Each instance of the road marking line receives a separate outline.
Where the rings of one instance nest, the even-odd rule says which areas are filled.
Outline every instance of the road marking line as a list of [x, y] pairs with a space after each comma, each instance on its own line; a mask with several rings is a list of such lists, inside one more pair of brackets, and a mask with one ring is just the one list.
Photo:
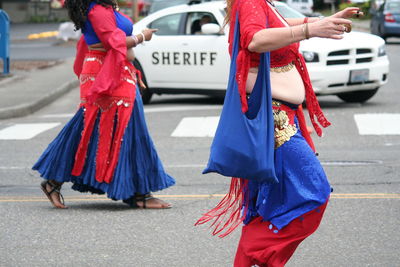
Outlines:
[[173, 137], [214, 137], [215, 133], [219, 120], [219, 116], [212, 116], [208, 117], [186, 117], [182, 119], [176, 128], [171, 135]]
[[375, 114], [369, 113], [371, 114], [355, 114], [354, 117], [360, 135], [400, 135], [400, 114], [394, 113], [387, 113]]
[[28, 169], [28, 167], [12, 166], [0, 166], [0, 170], [17, 170], [24, 169]]
[[[383, 161], [379, 160], [368, 160], [364, 161], [321, 161], [322, 166], [347, 166], [351, 167], [358, 166], [365, 166], [370, 165], [383, 164]], [[207, 163], [203, 163], [201, 164], [176, 164], [164, 165], [164, 167], [168, 169], [169, 167], [170, 169], [177, 168], [205, 168], [207, 165]], [[25, 169], [29, 170], [32, 168], [28, 166], [0, 166], [0, 170], [21, 170]]]
[[[333, 193], [330, 198], [337, 199], [400, 199], [400, 193], [339, 193], [341, 194]], [[219, 199], [225, 196], [225, 194], [184, 194], [180, 195], [155, 195], [153, 196], [159, 198], [178, 199]], [[0, 199], [0, 203], [3, 202], [48, 202], [48, 198], [40, 197], [11, 196], [9, 197], [2, 196]], [[81, 196], [77, 197], [66, 197], [66, 200], [71, 202], [86, 201], [105, 201], [111, 200], [103, 196]]]
[[[151, 113], [170, 112], [187, 111], [208, 110], [221, 110], [223, 106], [208, 105], [205, 105], [201, 106], [182, 106], [162, 107], [154, 107], [144, 108], [144, 112], [147, 113]], [[69, 118], [74, 116], [76, 114], [72, 113], [62, 113], [58, 114], [48, 114], [40, 116], [40, 118]]]
[[144, 112], [146, 113], [165, 112], [187, 111], [206, 110], [221, 110], [223, 106], [219, 105], [218, 106], [212, 105], [205, 105], [203, 106], [180, 106], [164, 107], [160, 107], [144, 108]]
[[50, 114], [39, 116], [42, 118], [71, 118], [76, 114], [72, 113], [61, 113], [59, 114]]
[[16, 124], [14, 125], [0, 130], [0, 140], [26, 140], [30, 139], [43, 132], [49, 130], [58, 126], [62, 123], [36, 123]]

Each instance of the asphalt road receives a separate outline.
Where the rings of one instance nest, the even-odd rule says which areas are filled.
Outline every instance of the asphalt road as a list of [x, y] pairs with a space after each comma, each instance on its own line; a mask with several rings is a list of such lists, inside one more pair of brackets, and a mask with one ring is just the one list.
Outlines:
[[[229, 180], [214, 174], [200, 175], [207, 160], [212, 137], [176, 137], [170, 136], [184, 117], [218, 116], [221, 109], [221, 100], [195, 96], [156, 96], [150, 105], [146, 105], [146, 117], [151, 134], [167, 171], [176, 178], [177, 185], [158, 194], [175, 206], [169, 210], [131, 210], [122, 204], [94, 195], [79, 194], [69, 189], [69, 184], [64, 189], [68, 210], [54, 210], [39, 189], [40, 177], [29, 168], [75, 111], [78, 101], [78, 89], [74, 91], [36, 113], [23, 118], [0, 121], [0, 130], [16, 124], [33, 123], [62, 123], [28, 140], [0, 140], [0, 252], [0, 266], [222, 266], [231, 266], [240, 233], [239, 229], [229, 237], [222, 239], [212, 237], [206, 227], [193, 227], [194, 223], [204, 211], [214, 206], [227, 190]], [[396, 39], [386, 47], [392, 64], [388, 84], [381, 89], [376, 96], [364, 105], [344, 103], [334, 96], [320, 98], [321, 105], [333, 125], [325, 131], [324, 138], [315, 138], [320, 157], [334, 190], [332, 197], [321, 226], [315, 234], [302, 243], [287, 266], [399, 266], [400, 234], [397, 227], [400, 217], [400, 135], [360, 135], [355, 120], [357, 114], [380, 113], [400, 114], [399, 90], [400, 46]]]

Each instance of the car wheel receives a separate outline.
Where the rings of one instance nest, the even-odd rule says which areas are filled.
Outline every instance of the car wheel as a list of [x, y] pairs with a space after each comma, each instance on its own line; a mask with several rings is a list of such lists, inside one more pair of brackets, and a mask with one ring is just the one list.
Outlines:
[[363, 103], [365, 102], [374, 96], [377, 92], [379, 88], [375, 88], [377, 89], [368, 90], [356, 91], [354, 92], [342, 93], [336, 95], [342, 100], [349, 103]]
[[138, 69], [141, 72], [142, 76], [142, 80], [146, 87], [147, 88], [143, 88], [139, 86], [143, 103], [145, 104], [149, 104], [153, 94], [152, 92], [148, 86], [146, 78], [142, 68], [140, 64], [136, 59], [135, 61], [134, 59], [133, 64], [137, 70]]

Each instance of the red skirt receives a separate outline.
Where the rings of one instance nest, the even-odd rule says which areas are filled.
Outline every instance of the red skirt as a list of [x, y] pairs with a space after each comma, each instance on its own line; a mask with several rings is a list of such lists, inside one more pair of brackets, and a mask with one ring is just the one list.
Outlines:
[[249, 267], [255, 265], [262, 267], [280, 267], [285, 265], [301, 242], [306, 238], [316, 231], [321, 221], [328, 202], [318, 208], [309, 212], [294, 220], [279, 231], [268, 222], [262, 220], [261, 216], [255, 218], [249, 223], [242, 228], [242, 234], [239, 243], [234, 263], [234, 267]]

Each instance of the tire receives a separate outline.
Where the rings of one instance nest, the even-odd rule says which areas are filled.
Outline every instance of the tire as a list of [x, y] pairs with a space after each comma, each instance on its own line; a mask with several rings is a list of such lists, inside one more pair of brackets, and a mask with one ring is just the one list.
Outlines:
[[336, 94], [342, 100], [348, 103], [363, 103], [365, 102], [374, 96], [377, 92], [379, 88], [374, 88], [376, 89], [368, 90], [357, 91], [345, 93]]
[[140, 64], [136, 59], [135, 61], [134, 59], [133, 64], [137, 70], [138, 69], [142, 74], [142, 80], [145, 85], [148, 88], [143, 88], [139, 86], [141, 94], [143, 104], [149, 104], [151, 100], [153, 94], [149, 87], [148, 86], [146, 78], [142, 68]]

